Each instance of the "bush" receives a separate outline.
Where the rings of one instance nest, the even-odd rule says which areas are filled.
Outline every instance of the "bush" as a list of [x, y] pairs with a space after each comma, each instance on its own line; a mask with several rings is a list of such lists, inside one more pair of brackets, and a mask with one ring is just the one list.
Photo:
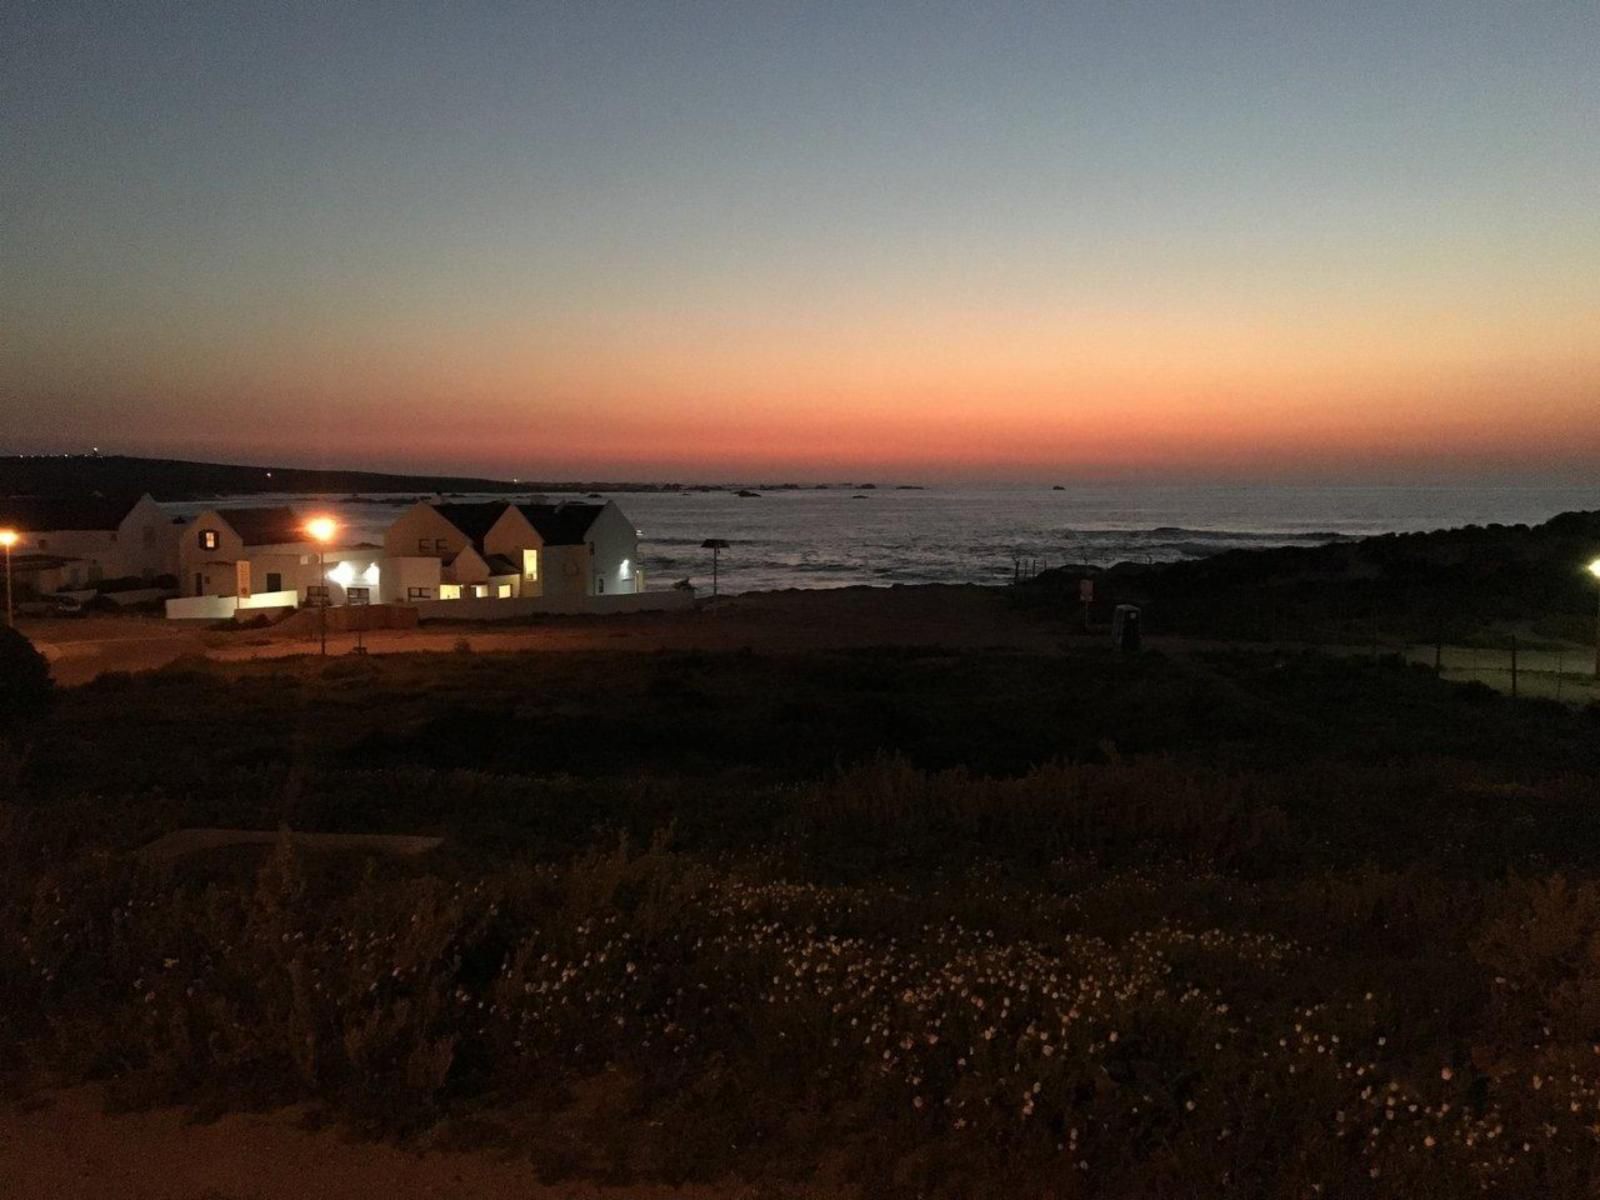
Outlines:
[[49, 709], [53, 695], [53, 685], [47, 660], [24, 635], [9, 627], [0, 628], [0, 731], [8, 730], [43, 717]]

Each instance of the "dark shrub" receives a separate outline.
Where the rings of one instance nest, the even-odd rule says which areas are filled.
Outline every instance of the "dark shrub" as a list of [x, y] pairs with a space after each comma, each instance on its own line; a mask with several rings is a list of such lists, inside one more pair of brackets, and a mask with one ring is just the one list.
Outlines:
[[0, 627], [0, 730], [8, 730], [22, 724], [42, 717], [48, 709], [52, 698], [53, 686], [47, 661], [25, 636], [10, 627]]

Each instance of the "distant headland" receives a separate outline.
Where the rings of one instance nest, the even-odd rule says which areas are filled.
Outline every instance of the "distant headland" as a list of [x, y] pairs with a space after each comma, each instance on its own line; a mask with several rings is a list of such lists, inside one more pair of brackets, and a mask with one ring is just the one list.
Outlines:
[[[52, 495], [149, 493], [158, 501], [187, 501], [228, 495], [334, 493], [518, 494], [533, 493], [615, 493], [787, 491], [876, 488], [874, 483], [729, 483], [723, 484], [625, 481], [508, 479], [218, 463], [118, 455], [80, 454], [0, 456], [0, 495]], [[923, 490], [917, 485], [895, 485], [898, 490]]]

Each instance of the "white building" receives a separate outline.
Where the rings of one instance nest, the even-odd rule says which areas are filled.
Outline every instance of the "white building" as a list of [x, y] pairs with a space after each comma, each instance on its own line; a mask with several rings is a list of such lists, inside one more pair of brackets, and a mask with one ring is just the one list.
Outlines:
[[135, 578], [147, 581], [176, 572], [176, 549], [171, 522], [148, 494], [135, 497], [112, 497], [97, 494], [80, 497], [0, 497], [0, 527], [14, 530], [19, 537], [13, 554], [45, 556], [61, 560], [60, 581], [64, 588], [78, 588], [106, 580]]
[[385, 535], [385, 559], [398, 580], [389, 599], [401, 602], [477, 598], [563, 597], [631, 594], [644, 591], [643, 573], [637, 568], [638, 533], [614, 502], [513, 504], [498, 501], [475, 503], [421, 502], [401, 514]]
[[381, 598], [383, 577], [382, 550], [375, 546], [320, 546], [306, 530], [305, 517], [288, 507], [204, 510], [183, 526], [179, 539], [179, 588], [184, 597], [236, 597], [242, 607], [289, 607], [326, 597], [330, 604], [375, 603]]

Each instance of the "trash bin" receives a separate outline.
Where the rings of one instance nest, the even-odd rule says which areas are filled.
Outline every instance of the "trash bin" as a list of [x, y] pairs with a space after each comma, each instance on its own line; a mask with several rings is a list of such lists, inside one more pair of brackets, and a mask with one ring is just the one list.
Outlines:
[[1141, 611], [1138, 606], [1130, 604], [1120, 604], [1114, 609], [1112, 624], [1112, 642], [1119, 650], [1127, 652], [1138, 652], [1141, 644], [1141, 631], [1140, 627]]

